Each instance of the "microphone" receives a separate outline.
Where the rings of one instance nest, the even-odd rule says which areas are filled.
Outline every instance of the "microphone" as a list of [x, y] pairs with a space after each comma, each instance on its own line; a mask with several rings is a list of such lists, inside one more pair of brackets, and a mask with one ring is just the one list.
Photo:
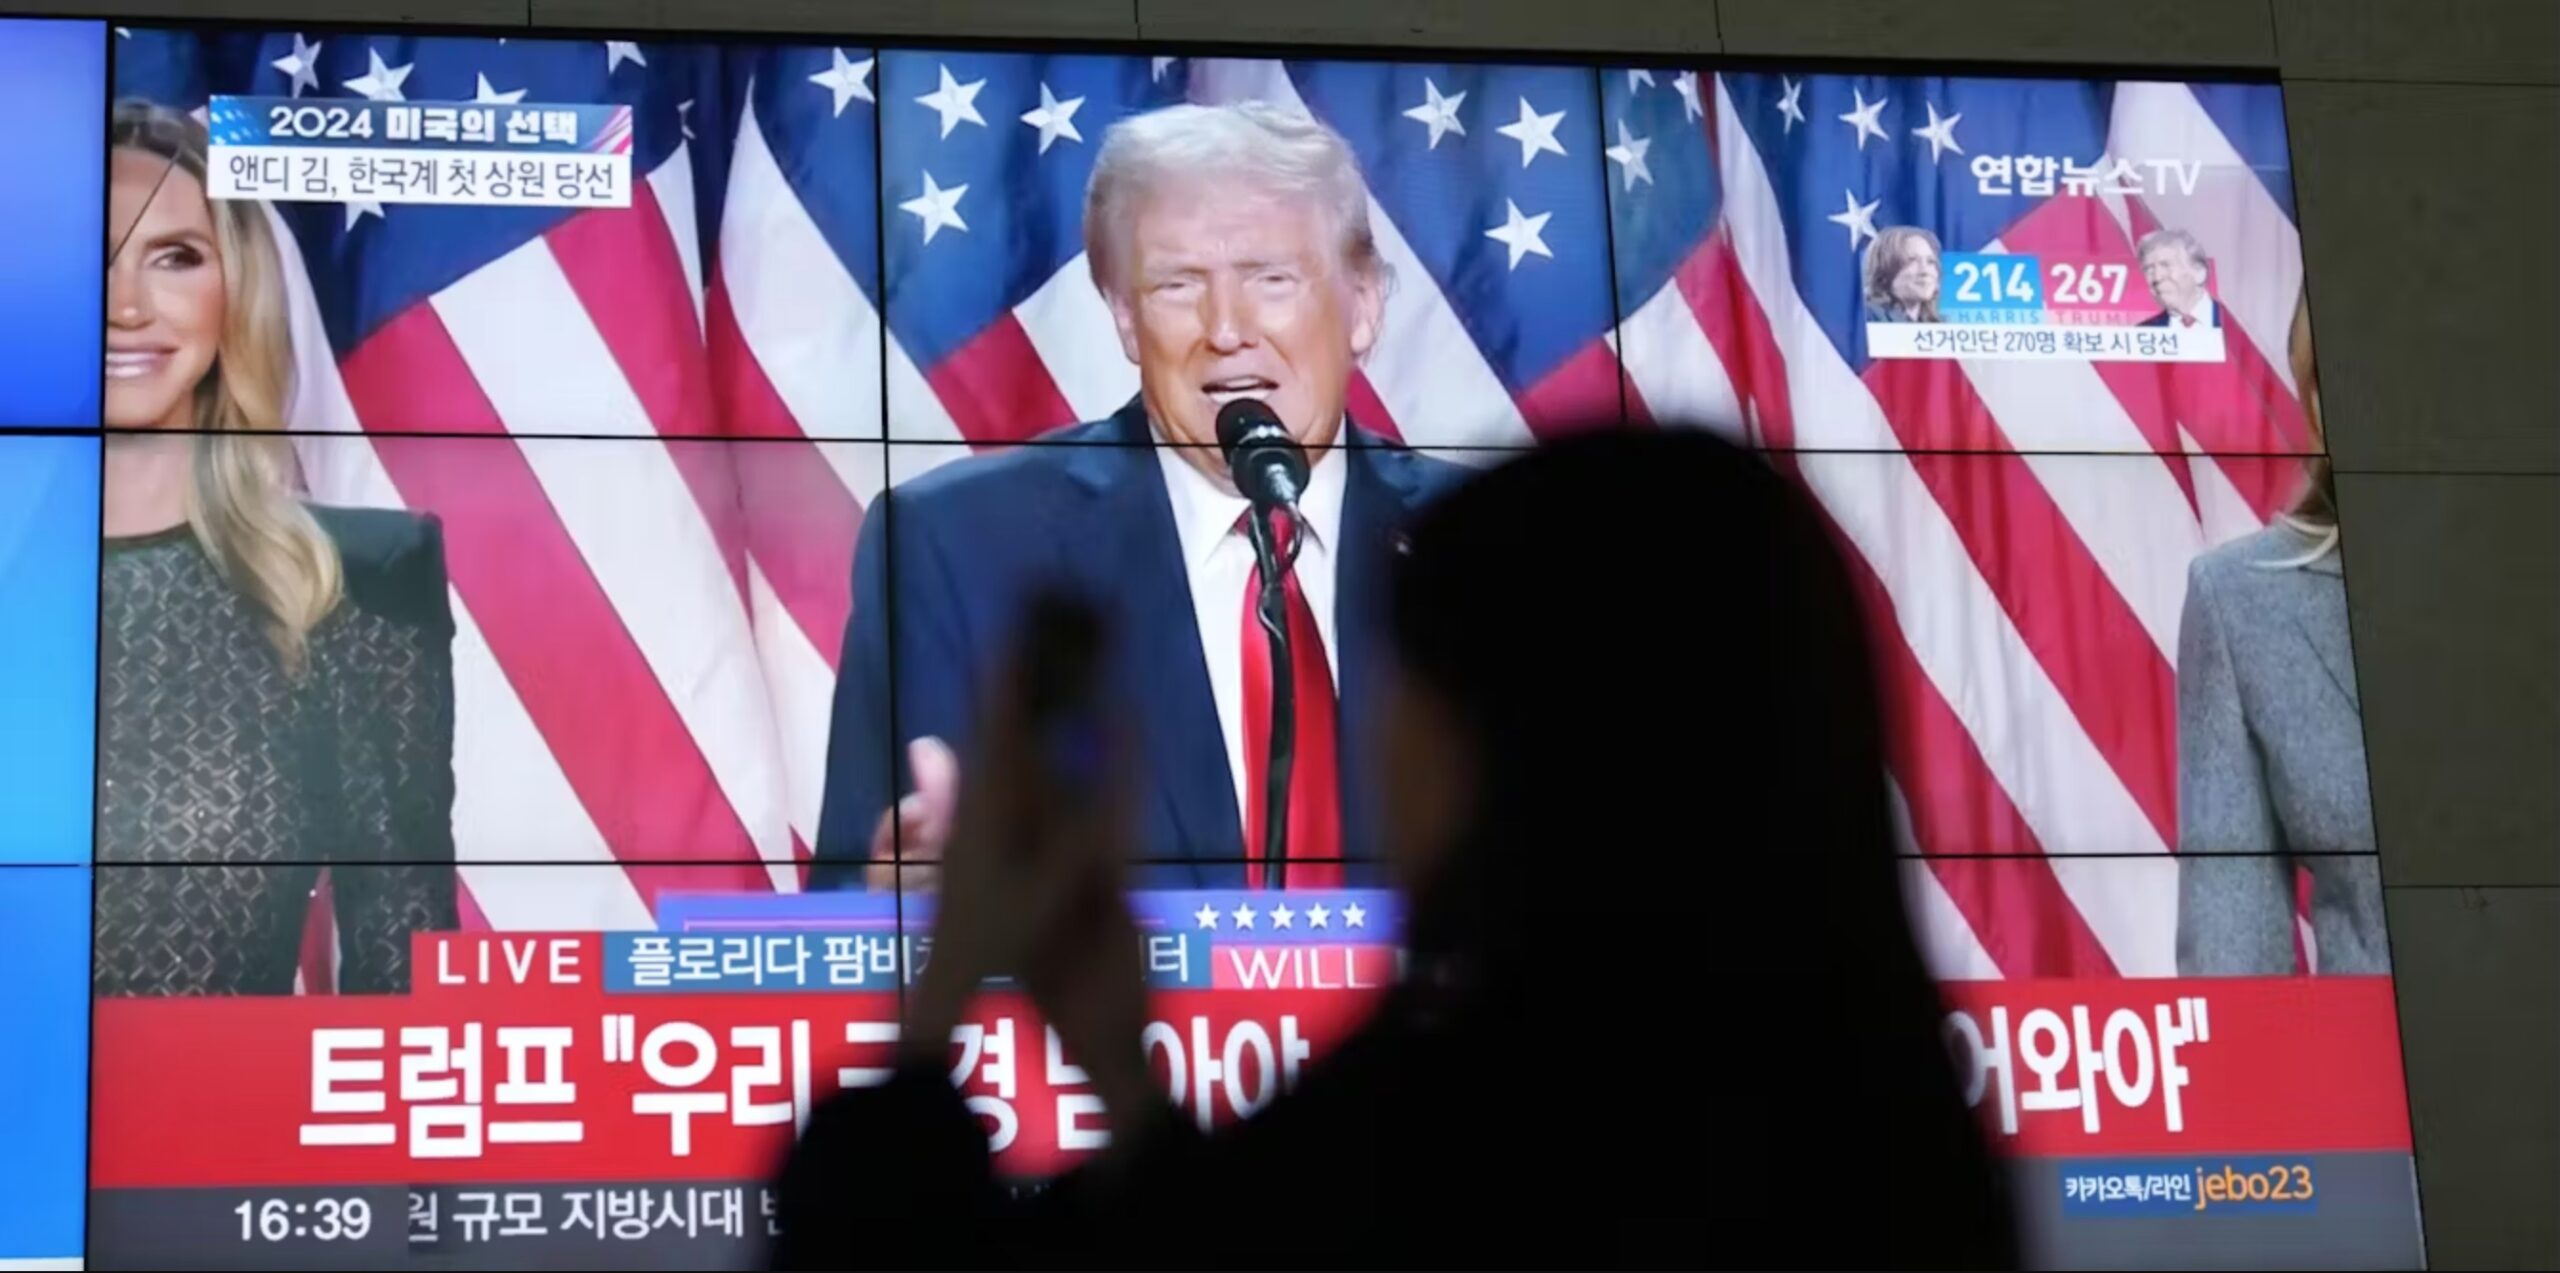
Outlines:
[[1249, 398], [1232, 401], [1219, 410], [1216, 425], [1218, 442], [1238, 490], [1254, 505], [1258, 513], [1282, 506], [1294, 510], [1310, 476], [1306, 452], [1265, 401]]
[[1268, 643], [1271, 684], [1269, 735], [1263, 783], [1265, 841], [1261, 847], [1262, 884], [1267, 888], [1284, 888], [1287, 859], [1288, 811], [1294, 757], [1295, 715], [1292, 643], [1288, 623], [1286, 579], [1298, 545], [1293, 537], [1284, 554], [1268, 523], [1274, 509], [1294, 510], [1310, 474], [1305, 451], [1265, 401], [1239, 398], [1220, 409], [1216, 424], [1219, 443], [1239, 492], [1251, 502], [1252, 512], [1245, 520], [1255, 555], [1258, 583], [1253, 613]]

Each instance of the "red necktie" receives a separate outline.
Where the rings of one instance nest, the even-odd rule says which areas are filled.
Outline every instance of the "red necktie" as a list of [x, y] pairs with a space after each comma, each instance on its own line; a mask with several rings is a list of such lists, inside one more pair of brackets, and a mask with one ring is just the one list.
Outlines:
[[[1330, 889], [1341, 885], [1341, 833], [1338, 798], [1335, 694], [1324, 645], [1314, 617], [1293, 569], [1283, 576], [1290, 641], [1295, 734], [1287, 818], [1285, 886]], [[1257, 615], [1259, 572], [1248, 575], [1240, 608], [1247, 773], [1245, 819], [1248, 887], [1265, 888], [1262, 865], [1267, 823], [1268, 784], [1265, 778], [1270, 747], [1273, 683], [1269, 643]], [[1270, 515], [1274, 552], [1285, 563], [1290, 557], [1297, 529], [1289, 512], [1277, 509]]]
[[2183, 326], [2192, 328], [2195, 325], [2196, 321], [2192, 315], [2181, 315], [2181, 322]]

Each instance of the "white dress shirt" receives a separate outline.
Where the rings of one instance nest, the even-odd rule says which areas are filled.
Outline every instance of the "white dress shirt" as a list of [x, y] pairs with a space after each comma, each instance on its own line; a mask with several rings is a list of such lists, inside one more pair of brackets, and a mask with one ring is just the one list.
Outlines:
[[[1245, 498], [1224, 489], [1184, 458], [1183, 448], [1161, 445], [1157, 447], [1185, 566], [1206, 668], [1222, 731], [1240, 815], [1249, 808], [1244, 725], [1244, 695], [1241, 638], [1245, 590], [1256, 569], [1252, 545], [1239, 521], [1251, 507]], [[1346, 485], [1346, 463], [1337, 444], [1316, 461], [1300, 502], [1299, 547], [1293, 571], [1313, 615], [1334, 680], [1339, 680], [1335, 617], [1336, 558]]]
[[2178, 321], [2182, 318], [2192, 318], [2194, 326], [2209, 327], [2214, 324], [2215, 304], [2210, 295], [2204, 295], [2199, 298], [2196, 308], [2190, 313], [2181, 316], [2178, 311], [2170, 310], [2170, 326], [2181, 326], [2186, 325]]

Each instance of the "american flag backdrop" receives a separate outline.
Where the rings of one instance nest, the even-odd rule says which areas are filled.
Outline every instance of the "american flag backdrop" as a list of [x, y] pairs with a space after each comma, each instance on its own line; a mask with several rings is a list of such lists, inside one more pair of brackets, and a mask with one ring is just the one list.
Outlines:
[[311, 493], [323, 502], [430, 510], [442, 518], [456, 620], [456, 840], [466, 926], [511, 929], [646, 928], [655, 896], [667, 889], [797, 889], [817, 819], [833, 672], [849, 602], [853, 537], [883, 479], [873, 54], [856, 48], [130, 30], [116, 40], [118, 93], [196, 109], [210, 93], [421, 101], [619, 102], [634, 107], [633, 205], [598, 211], [277, 203], [298, 365], [290, 416]]
[[[2301, 276], [2274, 88], [894, 50], [132, 30], [117, 41], [119, 91], [193, 108], [210, 92], [633, 104], [635, 206], [591, 211], [280, 204], [299, 367], [292, 413], [313, 494], [331, 502], [431, 509], [444, 518], [457, 619], [457, 832], [468, 924], [507, 928], [640, 927], [663, 888], [795, 889], [816, 827], [829, 702], [859, 518], [885, 482], [1121, 406], [1138, 388], [1081, 254], [1082, 193], [1102, 131], [1117, 117], [1185, 99], [1302, 103], [1352, 142], [1373, 190], [1373, 221], [1395, 279], [1383, 336], [1352, 387], [1353, 414], [1367, 427], [1474, 462], [1617, 412], [1707, 425], [1776, 449], [1830, 511], [1878, 613], [1897, 728], [1891, 776], [1917, 857], [1908, 876], [1936, 964], [1951, 977], [2161, 975], [2174, 971], [2175, 643], [2186, 564], [2202, 549], [2260, 526], [2289, 499], [2309, 437], [2282, 350]], [[1859, 251], [1878, 228], [1926, 225], [1953, 251], [1998, 247], [2122, 260], [2153, 225], [2188, 227], [2213, 251], [2231, 358], [2218, 365], [1870, 361], [1860, 325]], [[2018, 198], [1977, 194], [1970, 156], [2025, 154], [2201, 163], [2193, 192]]]
[[[1914, 855], [1907, 879], [1934, 964], [1950, 977], [2164, 975], [2175, 972], [2175, 653], [2186, 566], [2202, 549], [2260, 527], [2297, 492], [2308, 433], [2283, 348], [2301, 283], [2280, 100], [2273, 86], [1885, 77], [1715, 75], [1683, 70], [886, 53], [884, 170], [892, 354], [921, 362], [938, 411], [892, 396], [891, 436], [1002, 440], [1112, 410], [1137, 389], [1103, 304], [1086, 280], [1075, 231], [1090, 147], [1047, 136], [1065, 105], [1118, 114], [1175, 98], [1299, 103], [1344, 133], [1373, 189], [1372, 217], [1396, 281], [1382, 340], [1352, 387], [1354, 416], [1417, 447], [1507, 448], [1617, 412], [1711, 426], [1784, 453], [1843, 532], [1878, 620], [1897, 725], [1892, 779]], [[1864, 349], [1859, 263], [1865, 242], [1895, 223], [1931, 227], [1950, 251], [2003, 249], [2124, 264], [2141, 299], [2134, 241], [2161, 224], [2189, 228], [2213, 251], [2231, 358], [2218, 365], [1870, 361]], [[2141, 195], [1984, 196], [1967, 163], [1973, 154], [2186, 165], [2194, 184]], [[967, 452], [895, 450], [894, 477]]]
[[[2199, 551], [2262, 526], [2297, 492], [2310, 436], [2284, 351], [2302, 281], [2278, 91], [2268, 86], [1618, 71], [1602, 79], [1620, 146], [1611, 156], [1625, 366], [1632, 396], [1654, 413], [1735, 422], [1754, 442], [1782, 449], [1845, 539], [1881, 629], [1884, 683], [1896, 718], [1889, 763], [1911, 838], [1931, 857], [1906, 873], [1936, 965], [1954, 977], [2164, 975], [2175, 972], [2177, 794], [2175, 660], [2186, 567]], [[1865, 347], [1859, 262], [1864, 243], [1894, 224], [1931, 228], [1949, 251], [2010, 250], [2123, 264], [2140, 287], [2134, 244], [2156, 226], [2188, 228], [2213, 252], [2229, 356], [2222, 364], [1870, 360]], [[2130, 195], [2052, 188], [2043, 198], [1983, 194], [1968, 161], [1974, 155], [2173, 162], [2195, 176]]]

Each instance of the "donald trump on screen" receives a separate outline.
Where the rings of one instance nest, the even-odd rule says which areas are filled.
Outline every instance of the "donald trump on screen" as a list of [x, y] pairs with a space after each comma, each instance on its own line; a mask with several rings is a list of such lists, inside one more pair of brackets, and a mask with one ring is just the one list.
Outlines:
[[[1062, 428], [1014, 449], [954, 462], [887, 492], [862, 527], [832, 722], [814, 887], [927, 887], [965, 774], [980, 696], [1032, 592], [1062, 586], [1102, 605], [1114, 636], [1105, 693], [1135, 723], [1140, 785], [1136, 884], [1149, 887], [1330, 886], [1362, 883], [1376, 854], [1364, 734], [1387, 667], [1380, 641], [1383, 566], [1407, 517], [1465, 472], [1367, 433], [1346, 413], [1350, 376], [1378, 339], [1391, 277], [1371, 228], [1369, 192], [1344, 138], [1300, 109], [1250, 103], [1172, 106], [1120, 121], [1104, 138], [1087, 190], [1082, 234], [1091, 273], [1140, 381], [1139, 395], [1110, 417]], [[1240, 492], [1217, 443], [1220, 410], [1244, 398], [1265, 403], [1310, 461], [1296, 509], [1268, 510], [1264, 532], [1282, 548], [1290, 671], [1275, 678], [1267, 635], [1256, 620], [1257, 555], [1248, 531], [1254, 505]], [[1277, 682], [1288, 682], [1293, 734], [1282, 879], [1264, 879], [1265, 775]]]

